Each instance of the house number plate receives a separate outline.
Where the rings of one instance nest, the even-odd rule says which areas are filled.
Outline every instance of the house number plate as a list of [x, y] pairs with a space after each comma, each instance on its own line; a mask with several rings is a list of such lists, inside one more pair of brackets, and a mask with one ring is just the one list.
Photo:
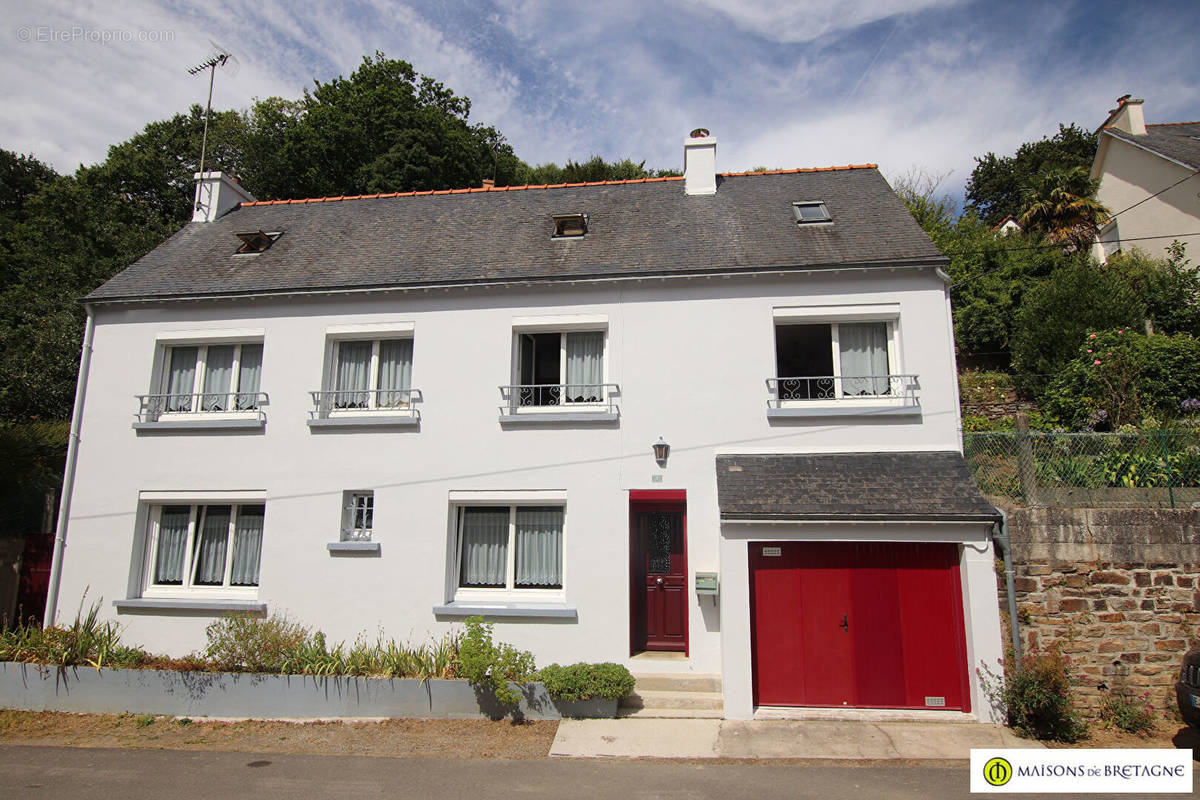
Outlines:
[[781, 547], [762, 547], [762, 556], [767, 557], [779, 557], [782, 555], [782, 551]]

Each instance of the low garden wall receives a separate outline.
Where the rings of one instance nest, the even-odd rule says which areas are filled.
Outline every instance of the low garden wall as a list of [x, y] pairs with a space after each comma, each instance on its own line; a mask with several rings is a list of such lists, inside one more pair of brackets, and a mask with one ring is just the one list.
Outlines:
[[[1024, 647], [1045, 649], [1053, 644], [1071, 656], [1086, 680], [1078, 687], [1082, 697], [1093, 702], [1104, 689], [1122, 681], [1138, 693], [1148, 692], [1153, 703], [1169, 710], [1176, 704], [1172, 687], [1178, 676], [1182, 654], [1196, 643], [1200, 628], [1200, 511], [1157, 509], [1024, 508], [1007, 508], [1015, 565], [1018, 618]], [[1001, 578], [1001, 609], [1008, 611]]]
[[95, 713], [127, 713], [177, 716], [272, 719], [367, 718], [488, 718], [559, 719], [563, 717], [615, 717], [617, 701], [593, 700], [570, 703], [552, 700], [541, 682], [516, 687], [522, 698], [517, 708], [500, 703], [491, 692], [461, 680], [291, 676], [281, 675], [64, 667], [6, 662], [0, 664], [0, 707], [20, 710]]

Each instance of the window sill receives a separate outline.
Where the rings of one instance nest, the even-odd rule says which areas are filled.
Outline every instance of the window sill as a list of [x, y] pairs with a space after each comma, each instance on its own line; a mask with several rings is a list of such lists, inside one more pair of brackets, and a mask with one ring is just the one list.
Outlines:
[[568, 619], [577, 621], [578, 615], [576, 608], [562, 604], [513, 603], [495, 604], [463, 602], [452, 602], [447, 604], [433, 607], [433, 613], [437, 616], [461, 617], [478, 616], [498, 618]]
[[198, 414], [196, 419], [179, 419], [163, 420], [152, 422], [136, 422], [132, 424], [133, 430], [140, 432], [163, 432], [183, 430], [261, 430], [265, 428], [266, 422], [265, 416], [256, 416], [252, 418], [239, 418], [225, 419], [208, 417]]
[[418, 427], [420, 423], [420, 416], [418, 412], [411, 411], [401, 413], [391, 414], [373, 413], [369, 415], [357, 416], [342, 416], [323, 418], [311, 418], [306, 421], [309, 428], [368, 427]]
[[381, 550], [381, 546], [379, 542], [371, 541], [339, 541], [327, 543], [327, 548], [330, 553], [350, 553], [373, 554], [380, 554]]
[[769, 407], [767, 411], [767, 419], [790, 419], [799, 418], [873, 416], [893, 416], [920, 415], [922, 406], [917, 402], [911, 402], [880, 400], [852, 400], [850, 401], [811, 401], [812, 405], [800, 401], [781, 407]]
[[568, 423], [610, 423], [619, 421], [619, 412], [615, 410], [611, 411], [566, 411], [520, 411], [513, 413], [504, 408], [501, 412], [500, 421], [501, 425], [530, 425]]
[[260, 614], [265, 614], [268, 606], [262, 602], [243, 600], [226, 600], [214, 599], [196, 600], [169, 598], [132, 598], [112, 601], [118, 613], [166, 610], [187, 611], [209, 613], [246, 612]]

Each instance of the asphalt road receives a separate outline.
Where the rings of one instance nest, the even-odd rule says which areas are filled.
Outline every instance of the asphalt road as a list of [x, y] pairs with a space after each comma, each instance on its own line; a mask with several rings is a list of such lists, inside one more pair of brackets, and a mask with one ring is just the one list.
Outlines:
[[[372, 798], [532, 798], [613, 797], [621, 800], [717, 798], [864, 800], [876, 798], [926, 800], [970, 797], [966, 765], [920, 766], [875, 763], [871, 765], [711, 764], [692, 762], [550, 759], [526, 761], [386, 758], [351, 756], [266, 755], [230, 752], [64, 748], [31, 746], [0, 746], [0, 798], [154, 798], [261, 798], [365, 800]], [[1053, 795], [1058, 798], [1089, 797], [1085, 795]]]

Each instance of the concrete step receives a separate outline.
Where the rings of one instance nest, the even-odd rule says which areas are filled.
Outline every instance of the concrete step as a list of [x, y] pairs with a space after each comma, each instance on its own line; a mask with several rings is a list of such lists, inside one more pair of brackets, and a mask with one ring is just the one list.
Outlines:
[[635, 708], [620, 707], [617, 712], [617, 718], [653, 719], [723, 719], [723, 710], [703, 709]]
[[722, 686], [721, 677], [717, 675], [709, 675], [690, 673], [674, 674], [663, 673], [659, 674], [641, 674], [635, 675], [635, 686], [637, 690], [658, 691], [676, 691], [721, 692]]
[[719, 692], [680, 691], [648, 690], [639, 688], [621, 701], [620, 706], [626, 708], [692, 710], [723, 710], [723, 695]]

